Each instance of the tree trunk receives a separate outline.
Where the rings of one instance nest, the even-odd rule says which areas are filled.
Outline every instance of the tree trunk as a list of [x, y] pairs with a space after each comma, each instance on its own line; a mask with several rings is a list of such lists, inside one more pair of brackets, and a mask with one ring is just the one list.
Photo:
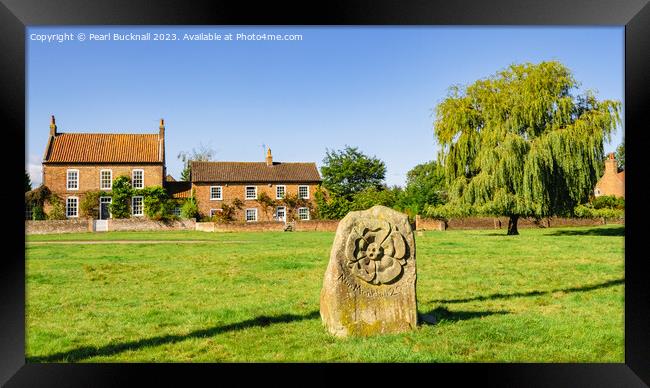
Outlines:
[[519, 216], [517, 215], [510, 215], [509, 218], [507, 235], [518, 235], [517, 224]]

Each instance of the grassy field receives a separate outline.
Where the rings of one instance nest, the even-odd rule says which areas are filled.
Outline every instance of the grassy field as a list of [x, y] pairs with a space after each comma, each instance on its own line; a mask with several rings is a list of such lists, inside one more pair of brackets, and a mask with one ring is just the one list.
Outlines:
[[[334, 235], [326, 232], [207, 233], [197, 232], [163, 232], [147, 233], [119, 232], [28, 236], [26, 245], [27, 309], [26, 357], [28, 362], [304, 362], [624, 362], [624, 228], [619, 225], [587, 228], [520, 229], [521, 236], [505, 236], [503, 230], [429, 232], [416, 236], [418, 280], [417, 281], [418, 312], [436, 315], [438, 324], [424, 324], [411, 333], [364, 338], [334, 339], [324, 330], [319, 315], [319, 294]], [[76, 244], [81, 240], [103, 240], [102, 244]], [[169, 243], [136, 243], [140, 241], [165, 240]], [[189, 244], [173, 242], [190, 239], [196, 242]], [[69, 243], [43, 244], [46, 240]]]

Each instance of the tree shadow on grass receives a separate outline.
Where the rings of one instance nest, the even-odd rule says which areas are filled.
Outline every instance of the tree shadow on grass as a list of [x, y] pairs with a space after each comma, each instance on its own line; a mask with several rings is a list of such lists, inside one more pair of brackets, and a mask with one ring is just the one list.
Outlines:
[[27, 362], [39, 363], [58, 362], [73, 362], [97, 356], [109, 356], [131, 350], [137, 350], [148, 347], [152, 347], [179, 342], [192, 338], [202, 338], [209, 337], [226, 332], [240, 330], [255, 327], [265, 327], [274, 324], [291, 322], [314, 319], [320, 315], [320, 311], [313, 311], [303, 315], [286, 314], [275, 316], [261, 316], [248, 320], [227, 325], [198, 330], [182, 335], [171, 334], [116, 344], [111, 344], [100, 347], [93, 347], [87, 346], [74, 349], [67, 351], [44, 356], [26, 357]]
[[[426, 325], [437, 324], [443, 322], [454, 322], [480, 318], [493, 315], [502, 315], [509, 314], [509, 311], [451, 311], [444, 307], [438, 307], [424, 314], [420, 314], [421, 324]], [[422, 318], [425, 316], [434, 317], [435, 323], [428, 322]]]
[[546, 291], [534, 291], [506, 294], [498, 293], [485, 296], [478, 296], [469, 298], [441, 300], [431, 300], [430, 303], [462, 303], [476, 301], [503, 299], [522, 297], [535, 296], [550, 294], [557, 292], [585, 292], [603, 288], [611, 287], [625, 283], [625, 279], [616, 279], [597, 284], [584, 286], [550, 290]]
[[[545, 228], [549, 230], [542, 235], [547, 236], [625, 236], [625, 225], [618, 226], [609, 228], [595, 227], [587, 229], [583, 229], [579, 230], [571, 229]], [[512, 238], [516, 238], [518, 236], [508, 236], [506, 231], [501, 232], [494, 232], [481, 234], [480, 236], [488, 236], [492, 237], [497, 236]], [[524, 229], [534, 229], [532, 228], [521, 228]]]
[[566, 230], [556, 230], [552, 233], [545, 234], [548, 236], [625, 236], [625, 226], [616, 226], [618, 227], [606, 228], [594, 228], [579, 230], [574, 230], [570, 229]]

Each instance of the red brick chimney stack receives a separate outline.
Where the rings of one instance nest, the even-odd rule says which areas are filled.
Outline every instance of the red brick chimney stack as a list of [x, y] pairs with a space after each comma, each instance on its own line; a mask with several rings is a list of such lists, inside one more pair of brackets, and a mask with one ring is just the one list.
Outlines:
[[55, 123], [55, 116], [53, 115], [51, 115], [50, 130], [50, 136], [56, 136], [57, 134], [57, 127]]
[[159, 132], [159, 144], [160, 149], [159, 150], [160, 159], [162, 160], [163, 164], [163, 176], [166, 176], [166, 166], [164, 165], [165, 161], [165, 130], [164, 119], [162, 118], [160, 119]]
[[273, 160], [270, 147], [269, 149], [268, 147], [266, 158], [266, 162], [267, 166], [272, 166], [273, 164]]
[[617, 168], [617, 164], [614, 153], [609, 153], [608, 158], [605, 162], [605, 173], [608, 174], [617, 174], [618, 170]]
[[161, 118], [160, 120], [159, 133], [159, 137], [162, 139], [164, 139], [165, 130], [164, 119]]

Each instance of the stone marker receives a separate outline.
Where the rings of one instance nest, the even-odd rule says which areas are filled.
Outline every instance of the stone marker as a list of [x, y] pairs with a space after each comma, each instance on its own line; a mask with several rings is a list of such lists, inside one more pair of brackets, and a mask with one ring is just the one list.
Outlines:
[[338, 226], [322, 288], [320, 302], [320, 312], [323, 323], [332, 334], [342, 337], [350, 335], [363, 336], [382, 333], [393, 333], [413, 330], [417, 326], [415, 241], [407, 216], [384, 206], [375, 206], [368, 210], [351, 212], [342, 219]]

